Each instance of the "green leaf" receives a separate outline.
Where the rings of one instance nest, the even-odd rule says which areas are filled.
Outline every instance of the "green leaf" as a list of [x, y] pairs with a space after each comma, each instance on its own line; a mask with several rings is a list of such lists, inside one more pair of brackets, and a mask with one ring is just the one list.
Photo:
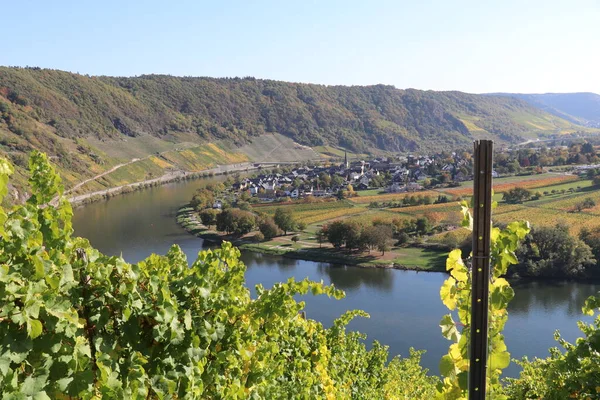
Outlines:
[[43, 331], [43, 327], [42, 323], [38, 320], [34, 319], [28, 319], [27, 322], [27, 330], [28, 336], [34, 339], [41, 335], [42, 331]]
[[47, 380], [47, 376], [44, 375], [40, 376], [36, 376], [30, 375], [25, 378], [21, 387], [21, 393], [32, 396], [37, 394], [42, 391], [46, 384]]
[[582, 308], [582, 312], [587, 315], [593, 316], [594, 314], [594, 310], [600, 308], [600, 295], [595, 295], [597, 296], [591, 296], [586, 299]]
[[504, 369], [508, 367], [510, 363], [510, 354], [506, 351], [499, 352], [495, 352], [490, 354], [489, 364], [491, 369]]
[[186, 310], [186, 312], [184, 318], [184, 325], [186, 330], [190, 330], [192, 327], [192, 319], [191, 314], [189, 310]]
[[445, 338], [454, 342], [459, 342], [461, 335], [457, 328], [456, 324], [452, 318], [451, 314], [447, 314], [442, 317], [439, 325], [441, 328], [442, 334]]
[[468, 279], [468, 271], [461, 257], [462, 253], [460, 249], [455, 249], [450, 252], [447, 258], [446, 263], [446, 269], [451, 272], [451, 275], [459, 282], [466, 282]]
[[469, 206], [467, 202], [463, 200], [460, 204], [461, 206], [461, 211], [463, 215], [463, 218], [461, 222], [461, 226], [471, 231], [473, 230], [473, 218], [470, 211]]
[[450, 356], [448, 355], [444, 355], [441, 359], [439, 365], [439, 369], [442, 376], [449, 377], [454, 376], [455, 372], [455, 367], [454, 362]]
[[440, 297], [444, 305], [450, 310], [454, 310], [457, 304], [456, 297], [456, 280], [450, 276], [448, 279], [444, 281], [440, 290]]

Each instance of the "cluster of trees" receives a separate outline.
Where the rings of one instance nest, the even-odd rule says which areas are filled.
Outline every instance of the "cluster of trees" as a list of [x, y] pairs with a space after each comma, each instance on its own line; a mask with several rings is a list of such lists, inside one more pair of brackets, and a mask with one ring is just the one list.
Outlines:
[[506, 203], [511, 204], [519, 204], [530, 199], [533, 195], [531, 191], [520, 187], [516, 187], [503, 193], [503, 199]]
[[577, 203], [574, 207], [574, 211], [576, 212], [580, 212], [584, 210], [584, 209], [588, 209], [592, 208], [596, 206], [596, 203], [594, 199], [590, 198], [586, 198], [582, 201]]
[[542, 143], [533, 143], [534, 148], [523, 148], [500, 152], [495, 155], [495, 170], [501, 174], [517, 174], [523, 172], [533, 172], [538, 171], [542, 167], [566, 165], [589, 164], [594, 164], [600, 162], [600, 158], [598, 156], [591, 140], [565, 140], [552, 147], [548, 147]]
[[438, 204], [447, 203], [451, 200], [445, 195], [439, 195], [435, 200], [432, 196], [426, 195], [411, 195], [409, 196], [405, 196], [402, 201], [394, 202], [373, 202], [369, 203], [369, 208], [383, 208], [388, 207], [393, 208], [397, 208], [409, 206], [423, 205]]
[[517, 251], [518, 264], [509, 270], [509, 274], [526, 277], [573, 278], [595, 277], [599, 275], [596, 254], [600, 255], [600, 241], [598, 237], [599, 230], [591, 231], [583, 229], [579, 238], [572, 235], [569, 231], [569, 227], [563, 224], [558, 224], [552, 227], [533, 227]]
[[317, 234], [317, 239], [321, 242], [324, 238], [336, 248], [344, 247], [349, 250], [354, 250], [363, 251], [376, 249], [384, 253], [390, 249], [394, 231], [392, 225], [376, 225], [364, 226], [355, 221], [349, 221], [337, 220], [323, 227]]
[[199, 215], [203, 224], [209, 228], [214, 225], [216, 230], [237, 236], [242, 236], [258, 229], [257, 237], [255, 239], [261, 241], [266, 239], [269, 240], [277, 236], [293, 231], [301, 231], [306, 229], [306, 224], [297, 220], [293, 212], [290, 208], [284, 207], [277, 208], [273, 216], [261, 213], [255, 213], [251, 211], [238, 208], [227, 207], [222, 210], [207, 208], [200, 211]]
[[204, 209], [213, 207], [215, 200], [226, 188], [225, 184], [220, 182], [214, 183], [209, 183], [204, 186], [196, 191], [191, 200], [190, 204], [196, 211], [200, 211]]
[[[554, 189], [550, 191], [544, 191], [543, 193], [539, 191], [533, 192], [527, 189], [519, 187], [516, 187], [503, 193], [503, 200], [508, 204], [520, 204], [529, 200], [537, 200], [544, 196], [558, 194], [572, 193], [581, 189], [579, 186], [577, 188], [561, 189], [560, 190]], [[573, 212], [579, 212], [585, 209], [593, 208], [596, 204], [592, 198], [586, 198], [573, 207]]]
[[395, 219], [390, 222], [385, 222], [377, 219], [372, 221], [370, 226], [355, 220], [337, 220], [325, 225], [316, 233], [316, 237], [319, 243], [329, 242], [336, 248], [340, 248], [344, 247], [349, 250], [368, 251], [376, 249], [380, 251], [384, 254], [391, 246], [395, 242], [400, 245], [407, 243], [411, 237], [417, 237], [433, 233], [434, 227], [429, 219], [425, 217], [419, 217], [419, 218], [408, 220]]

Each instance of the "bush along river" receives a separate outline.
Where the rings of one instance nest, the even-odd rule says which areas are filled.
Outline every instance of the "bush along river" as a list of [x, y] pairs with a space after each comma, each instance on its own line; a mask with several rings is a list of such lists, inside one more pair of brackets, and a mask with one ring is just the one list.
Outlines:
[[[357, 318], [349, 324], [349, 329], [358, 330], [368, 335], [367, 343], [376, 340], [389, 346], [391, 354], [407, 355], [410, 347], [427, 350], [421, 362], [434, 374], [439, 374], [438, 363], [450, 344], [441, 334], [439, 324], [441, 317], [448, 312], [440, 300], [439, 288], [446, 277], [444, 273], [407, 271], [391, 269], [362, 268], [286, 258], [281, 256], [242, 251], [242, 260], [247, 265], [246, 282], [251, 291], [258, 282], [267, 287], [292, 277], [299, 279], [308, 278], [334, 285], [346, 291], [346, 299], [336, 300], [321, 296], [305, 296], [307, 316], [328, 325], [348, 309], [363, 309], [371, 315], [370, 319]], [[208, 182], [226, 179], [222, 176], [200, 180], [169, 184], [123, 195], [75, 209], [73, 221], [76, 235], [88, 238], [93, 246], [109, 255], [121, 255], [129, 262], [140, 261], [152, 253], [165, 254], [173, 243], [181, 246], [191, 263], [200, 251], [208, 247], [202, 240], [188, 233], [176, 223], [176, 211], [190, 200], [195, 190]], [[566, 340], [572, 341], [581, 336], [576, 324], [577, 320], [592, 321], [581, 314], [581, 307], [586, 298], [600, 290], [599, 283], [547, 281], [512, 282], [516, 297], [509, 304], [509, 317], [505, 330], [505, 340], [512, 358], [548, 356], [548, 349], [557, 345], [553, 338], [554, 331], [558, 329]], [[514, 363], [505, 372], [505, 376], [516, 376], [520, 368]]]

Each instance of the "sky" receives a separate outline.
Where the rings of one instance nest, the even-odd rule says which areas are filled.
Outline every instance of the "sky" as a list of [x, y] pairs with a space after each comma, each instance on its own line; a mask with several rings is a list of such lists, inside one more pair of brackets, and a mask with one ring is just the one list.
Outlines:
[[0, 0], [1, 30], [3, 35], [0, 65], [45, 67], [93, 75], [131, 76], [154, 73], [183, 76], [250, 77], [332, 85], [355, 85], [388, 84], [401, 88], [456, 90], [473, 93], [496, 92], [540, 93], [590, 91], [600, 94], [600, 0], [544, 0], [463, 1], [403, 0], [388, 1], [280, 0], [276, 1], [128, 0], [76, 1], [54, 0]]

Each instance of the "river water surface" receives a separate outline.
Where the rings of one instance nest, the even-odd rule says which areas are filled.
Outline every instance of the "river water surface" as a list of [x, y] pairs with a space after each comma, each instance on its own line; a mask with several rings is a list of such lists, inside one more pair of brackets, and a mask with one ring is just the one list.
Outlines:
[[[362, 309], [371, 315], [371, 319], [355, 319], [348, 328], [368, 334], [368, 341], [377, 340], [389, 346], [391, 354], [407, 355], [410, 347], [427, 350], [422, 362], [434, 374], [438, 374], [438, 362], [450, 343], [441, 336], [439, 322], [447, 310], [440, 301], [439, 289], [446, 275], [441, 273], [430, 273], [382, 269], [370, 269], [347, 267], [246, 252], [241, 256], [248, 268], [246, 276], [248, 288], [260, 283], [267, 287], [292, 277], [322, 280], [346, 291], [347, 296], [342, 301], [320, 296], [305, 296], [307, 315], [327, 325], [347, 310]], [[201, 180], [167, 185], [124, 195], [76, 209], [74, 215], [75, 234], [89, 239], [94, 246], [106, 254], [115, 255], [121, 254], [129, 262], [140, 261], [152, 253], [165, 254], [173, 243], [179, 245], [192, 262], [203, 247], [203, 241], [188, 234], [176, 224], [175, 215], [178, 208], [190, 199], [194, 191], [209, 180]], [[505, 331], [506, 344], [513, 358], [520, 358], [525, 355], [543, 357], [548, 356], [548, 348], [557, 345], [552, 337], [557, 328], [567, 340], [573, 341], [580, 333], [576, 325], [578, 319], [588, 320], [581, 315], [581, 307], [586, 297], [600, 290], [600, 284], [563, 282], [512, 283], [516, 294], [509, 306], [509, 317]], [[515, 376], [520, 369], [512, 362], [505, 375]]]

